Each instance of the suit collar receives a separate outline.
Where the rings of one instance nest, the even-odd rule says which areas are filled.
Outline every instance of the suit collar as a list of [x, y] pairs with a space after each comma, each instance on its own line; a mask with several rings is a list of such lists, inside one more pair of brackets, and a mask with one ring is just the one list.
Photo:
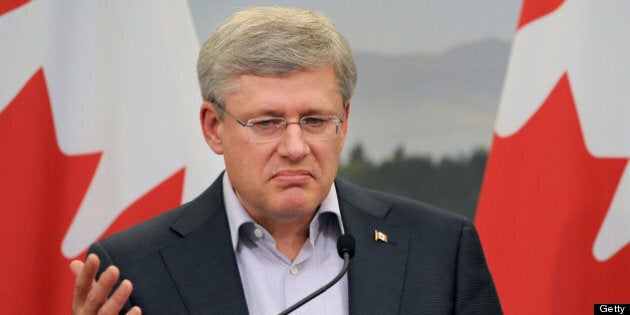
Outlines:
[[[239, 272], [230, 239], [229, 229], [223, 201], [222, 174], [205, 192], [185, 206], [186, 208], [180, 217], [172, 224], [171, 229], [182, 236], [180, 240], [163, 248], [160, 252], [169, 270], [190, 313], [214, 313], [247, 314], [247, 308]], [[386, 218], [392, 205], [340, 179], [335, 181], [343, 223], [347, 233], [353, 235], [356, 241], [355, 255], [350, 264], [348, 276], [350, 314], [381, 313], [398, 313], [407, 261], [407, 252], [410, 235], [408, 230], [387, 223]], [[373, 239], [375, 230], [384, 233], [389, 237], [387, 243]]]
[[[391, 208], [391, 204], [368, 193], [338, 178], [336, 182], [342, 214], [347, 233], [353, 235], [356, 241], [355, 255], [350, 264], [348, 273], [349, 301], [350, 314], [363, 314], [368, 313], [383, 314], [398, 313], [407, 261], [407, 253], [410, 235], [409, 230], [392, 225], [386, 222], [386, 218]], [[388, 242], [375, 239], [375, 230], [387, 234]]]
[[165, 263], [190, 313], [195, 314], [223, 313], [228, 314], [247, 314], [247, 309], [239, 272], [234, 253], [229, 241], [230, 235], [223, 202], [221, 175], [205, 192], [185, 206], [186, 208], [180, 217], [171, 225], [171, 229], [182, 236], [180, 240], [163, 248], [160, 252]]

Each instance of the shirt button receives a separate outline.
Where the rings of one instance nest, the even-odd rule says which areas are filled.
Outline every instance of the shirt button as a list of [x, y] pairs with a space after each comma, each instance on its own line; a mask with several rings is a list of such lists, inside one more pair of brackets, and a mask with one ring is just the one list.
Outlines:
[[298, 267], [296, 266], [292, 266], [290, 270], [290, 273], [294, 275], [297, 275], [298, 273]]
[[264, 234], [262, 230], [258, 228], [257, 227], [254, 231], [255, 236], [259, 238], [263, 237]]

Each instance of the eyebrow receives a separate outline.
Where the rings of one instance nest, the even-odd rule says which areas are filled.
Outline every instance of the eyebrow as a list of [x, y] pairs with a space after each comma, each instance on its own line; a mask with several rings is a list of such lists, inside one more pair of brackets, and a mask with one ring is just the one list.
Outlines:
[[[285, 117], [285, 113], [286, 112], [271, 108], [266, 109], [262, 109], [252, 112], [248, 114], [247, 113], [243, 114], [251, 118], [266, 117]], [[311, 108], [307, 110], [299, 113], [299, 117], [311, 116], [316, 115], [336, 115], [339, 113], [333, 112], [323, 111], [323, 108]]]

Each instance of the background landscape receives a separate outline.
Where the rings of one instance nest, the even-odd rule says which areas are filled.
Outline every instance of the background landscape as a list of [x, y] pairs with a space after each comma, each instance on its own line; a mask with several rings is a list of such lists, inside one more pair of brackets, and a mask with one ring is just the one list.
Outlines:
[[200, 41], [204, 41], [223, 20], [239, 9], [256, 5], [273, 5], [302, 7], [322, 12], [333, 19], [348, 39], [354, 50], [359, 73], [357, 90], [352, 102], [349, 132], [339, 175], [363, 186], [391, 192], [430, 203], [473, 219], [488, 151], [491, 144], [494, 123], [510, 51], [510, 45], [520, 9], [520, 1], [417, 1], [250, 1], [210, 2], [199, 0], [189, 0], [194, 21]]

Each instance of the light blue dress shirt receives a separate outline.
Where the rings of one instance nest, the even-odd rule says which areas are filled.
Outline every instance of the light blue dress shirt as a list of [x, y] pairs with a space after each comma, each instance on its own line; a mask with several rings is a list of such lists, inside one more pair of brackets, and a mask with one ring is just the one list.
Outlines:
[[[343, 266], [343, 261], [337, 254], [336, 239], [344, 232], [334, 183], [310, 224], [309, 237], [293, 262], [276, 249], [275, 242], [270, 233], [251, 218], [235, 195], [227, 173], [223, 178], [224, 198], [231, 236], [249, 312], [255, 315], [277, 314], [318, 289], [334, 278]], [[296, 310], [291, 314], [348, 314], [348, 284], [346, 275], [339, 282], [322, 294]]]

